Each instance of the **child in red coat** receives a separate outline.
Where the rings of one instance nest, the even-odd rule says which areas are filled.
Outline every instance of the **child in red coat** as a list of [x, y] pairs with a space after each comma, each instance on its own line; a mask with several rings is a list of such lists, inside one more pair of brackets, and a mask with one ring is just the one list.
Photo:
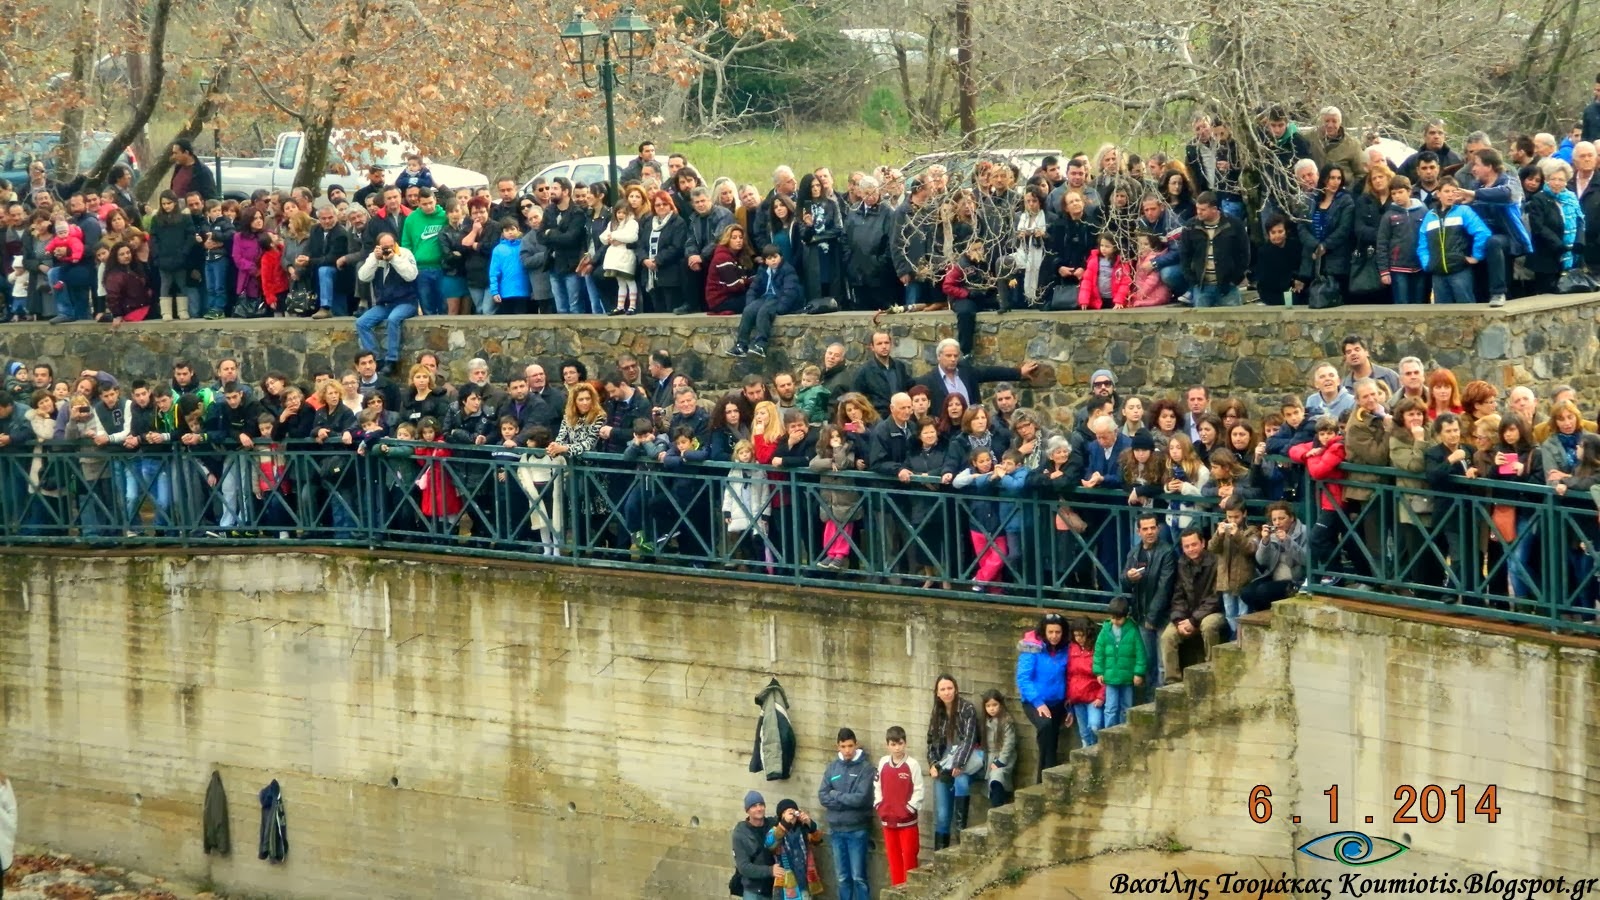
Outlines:
[[415, 454], [422, 466], [422, 471], [416, 482], [420, 490], [421, 511], [429, 526], [429, 530], [442, 539], [448, 538], [454, 528], [462, 508], [461, 500], [451, 474], [440, 461], [453, 455], [445, 445], [440, 422], [432, 417], [424, 417], [418, 425], [418, 441], [435, 444], [434, 446], [416, 448]]
[[906, 883], [906, 872], [917, 867], [920, 842], [918, 811], [923, 801], [924, 787], [922, 768], [907, 752], [907, 735], [901, 726], [891, 726], [886, 733], [886, 745], [889, 752], [879, 762], [874, 784], [874, 808], [883, 826], [885, 847], [892, 886]]
[[1343, 485], [1335, 482], [1342, 477], [1341, 466], [1345, 458], [1345, 450], [1337, 419], [1323, 415], [1315, 423], [1315, 441], [1294, 445], [1289, 450], [1290, 459], [1304, 464], [1311, 477], [1316, 480], [1320, 511], [1308, 542], [1308, 558], [1314, 566], [1328, 570], [1336, 564], [1341, 540], [1347, 532]]
[[1084, 274], [1079, 285], [1079, 309], [1100, 309], [1108, 304], [1118, 309], [1127, 307], [1132, 286], [1132, 270], [1127, 261], [1122, 258], [1114, 237], [1103, 234], [1099, 237], [1097, 249], [1090, 252], [1084, 267]]
[[282, 260], [283, 242], [277, 235], [269, 232], [261, 236], [263, 251], [260, 261], [260, 275], [263, 297], [268, 307], [281, 317], [285, 314], [281, 308], [280, 299], [289, 289], [290, 283]]
[[1094, 746], [1097, 742], [1097, 733], [1103, 725], [1103, 715], [1105, 699], [1105, 687], [1094, 673], [1094, 653], [1090, 641], [1091, 629], [1087, 619], [1077, 618], [1070, 621], [1071, 641], [1068, 647], [1067, 686], [1066, 701], [1077, 724], [1083, 747]]

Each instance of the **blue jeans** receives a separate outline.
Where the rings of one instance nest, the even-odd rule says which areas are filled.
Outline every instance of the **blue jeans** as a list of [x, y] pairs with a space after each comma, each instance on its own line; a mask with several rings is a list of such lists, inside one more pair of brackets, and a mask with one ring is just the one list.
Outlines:
[[405, 303], [389, 305], [376, 303], [357, 319], [356, 325], [359, 341], [363, 350], [382, 356], [374, 332], [380, 322], [386, 323], [388, 348], [385, 360], [391, 364], [399, 360], [401, 353], [401, 334], [404, 321], [417, 315], [417, 304]]
[[330, 494], [327, 502], [331, 508], [331, 514], [335, 540], [346, 541], [353, 540], [359, 524], [352, 506], [353, 501], [343, 492], [334, 489]]
[[1240, 617], [1248, 611], [1247, 607], [1239, 594], [1235, 593], [1223, 593], [1222, 598], [1225, 617], [1233, 635], [1238, 636], [1238, 622]]
[[317, 269], [320, 308], [330, 310], [331, 314], [339, 316], [348, 316], [348, 297], [337, 293], [335, 286], [338, 269], [333, 266], [324, 266]]
[[970, 776], [963, 773], [956, 775], [952, 780], [941, 777], [933, 779], [936, 803], [935, 832], [942, 835], [950, 834], [953, 798], [962, 798], [970, 796]]
[[206, 259], [203, 269], [206, 295], [206, 312], [227, 312], [228, 290], [227, 280], [229, 260], [226, 258]]
[[496, 310], [487, 288], [469, 287], [468, 292], [473, 306], [478, 315], [486, 316], [495, 314]]
[[156, 508], [155, 524], [159, 529], [170, 525], [171, 494], [170, 479], [162, 460], [146, 457], [129, 460], [122, 465], [123, 479], [124, 521], [130, 529], [139, 523], [138, 511], [146, 494], [153, 496]]
[[1411, 273], [1391, 272], [1390, 276], [1393, 299], [1394, 304], [1427, 304], [1426, 285], [1426, 276], [1421, 273]]
[[446, 310], [442, 288], [443, 273], [441, 269], [434, 268], [430, 269], [419, 268], [415, 282], [418, 292], [421, 311], [427, 315], [443, 315]]
[[1133, 705], [1133, 684], [1125, 685], [1106, 685], [1106, 694], [1102, 717], [1102, 727], [1109, 727], [1126, 723], [1127, 710]]
[[831, 845], [834, 857], [839, 900], [870, 900], [867, 870], [868, 831], [864, 830], [844, 831], [834, 830], [831, 834]]
[[1207, 285], [1201, 284], [1193, 286], [1191, 293], [1194, 309], [1228, 306], [1234, 307], [1240, 306], [1242, 301], [1237, 285], [1229, 285], [1217, 284]]
[[922, 302], [927, 302], [927, 295], [929, 292], [926, 285], [920, 282], [914, 280], [909, 284], [905, 285], [904, 290], [904, 305], [909, 306]]
[[1533, 518], [1523, 514], [1519, 511], [1516, 517], [1515, 540], [1507, 547], [1506, 560], [1509, 593], [1514, 598], [1528, 600], [1535, 599], [1536, 582], [1531, 576], [1528, 566], [1528, 561], [1533, 540], [1531, 533], [1534, 529]]
[[1104, 715], [1109, 703], [1109, 686], [1106, 706], [1096, 706], [1091, 703], [1074, 703], [1071, 707], [1083, 746], [1094, 746], [1097, 742], [1097, 732], [1105, 726]]
[[184, 289], [189, 318], [197, 318], [202, 316], [205, 310], [205, 288], [202, 282], [192, 281], [187, 281]]
[[57, 314], [73, 320], [85, 319], [90, 316], [90, 300], [89, 289], [69, 286], [65, 286], [62, 290], [53, 291], [56, 306]]
[[557, 314], [577, 314], [589, 312], [585, 307], [585, 288], [582, 277], [573, 272], [551, 272], [550, 279], [555, 307]]
[[590, 275], [583, 276], [584, 283], [590, 306], [589, 313], [596, 315], [606, 315], [607, 311], [599, 280], [592, 271]]
[[1458, 303], [1477, 303], [1472, 270], [1468, 267], [1449, 274], [1436, 274], [1432, 277], [1435, 304]]
[[1181, 264], [1175, 264], [1161, 267], [1158, 271], [1158, 276], [1161, 282], [1169, 288], [1175, 298], [1188, 290], [1188, 282], [1183, 273]]

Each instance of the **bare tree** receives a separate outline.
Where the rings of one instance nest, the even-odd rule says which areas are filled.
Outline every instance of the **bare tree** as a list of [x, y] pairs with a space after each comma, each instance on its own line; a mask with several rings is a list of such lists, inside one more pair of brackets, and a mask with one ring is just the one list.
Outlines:
[[132, 113], [115, 134], [100, 156], [85, 172], [84, 184], [101, 184], [108, 171], [121, 157], [125, 149], [142, 130], [154, 112], [165, 83], [165, 48], [168, 22], [173, 0], [154, 0], [150, 18], [149, 30], [148, 71], [143, 73], [142, 87], [135, 100]]

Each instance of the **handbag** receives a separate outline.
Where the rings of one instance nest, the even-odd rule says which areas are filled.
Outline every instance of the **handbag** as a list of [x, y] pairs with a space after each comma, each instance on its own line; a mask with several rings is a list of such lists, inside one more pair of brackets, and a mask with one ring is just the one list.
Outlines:
[[1572, 269], [1562, 273], [1557, 282], [1556, 294], [1586, 293], [1600, 291], [1600, 285], [1589, 274], [1577, 269]]
[[1379, 274], [1375, 249], [1370, 247], [1357, 250], [1353, 255], [1349, 289], [1351, 294], [1355, 295], [1379, 293], [1383, 288]]
[[234, 309], [235, 315], [241, 318], [252, 319], [270, 316], [270, 310], [262, 297], [254, 297], [247, 295], [242, 295], [236, 299]]
[[1333, 308], [1343, 305], [1344, 299], [1337, 282], [1334, 278], [1323, 273], [1320, 259], [1316, 267], [1316, 273], [1308, 291], [1309, 297], [1308, 305], [1311, 309], [1316, 310]]
[[1491, 517], [1499, 539], [1503, 543], [1509, 545], [1515, 541], [1517, 532], [1516, 523], [1516, 508], [1508, 505], [1497, 505], [1492, 508]]
[[806, 314], [815, 315], [838, 312], [840, 308], [838, 301], [831, 297], [820, 297], [806, 303], [802, 311]]
[[1055, 530], [1060, 531], [1069, 531], [1080, 534], [1088, 529], [1087, 522], [1078, 514], [1065, 504], [1059, 506], [1054, 516]]
[[593, 273], [594, 269], [594, 262], [592, 256], [586, 253], [581, 258], [576, 268], [576, 274], [582, 277], [586, 277]]
[[1052, 287], [1049, 307], [1050, 311], [1075, 311], [1079, 309], [1078, 302], [1078, 284], [1058, 283]]
[[319, 302], [316, 293], [303, 286], [294, 286], [287, 294], [285, 300], [285, 311], [289, 316], [300, 317], [310, 316], [318, 310]]
[[[964, 775], [974, 777], [982, 773], [984, 769], [984, 751], [980, 748], [975, 748], [969, 753], [968, 758], [961, 770]], [[952, 747], [941, 759], [938, 764], [938, 768], [942, 771], [948, 771], [953, 763], [956, 750]]]

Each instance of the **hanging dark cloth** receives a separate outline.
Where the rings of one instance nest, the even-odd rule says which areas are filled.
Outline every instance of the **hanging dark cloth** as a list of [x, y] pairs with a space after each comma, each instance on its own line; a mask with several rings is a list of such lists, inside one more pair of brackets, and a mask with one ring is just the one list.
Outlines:
[[283, 862], [289, 850], [287, 835], [285, 810], [279, 783], [275, 780], [259, 792], [261, 808], [261, 820], [258, 850], [258, 858], [272, 862]]
[[796, 749], [795, 735], [789, 719], [786, 696], [777, 679], [772, 677], [768, 686], [755, 697], [755, 703], [762, 711], [757, 725], [753, 756], [749, 768], [752, 773], [765, 772], [767, 781], [789, 779]]
[[226, 795], [219, 772], [213, 771], [205, 796], [202, 815], [203, 823], [203, 850], [207, 855], [215, 852], [225, 857], [231, 853], [231, 839], [228, 807]]

